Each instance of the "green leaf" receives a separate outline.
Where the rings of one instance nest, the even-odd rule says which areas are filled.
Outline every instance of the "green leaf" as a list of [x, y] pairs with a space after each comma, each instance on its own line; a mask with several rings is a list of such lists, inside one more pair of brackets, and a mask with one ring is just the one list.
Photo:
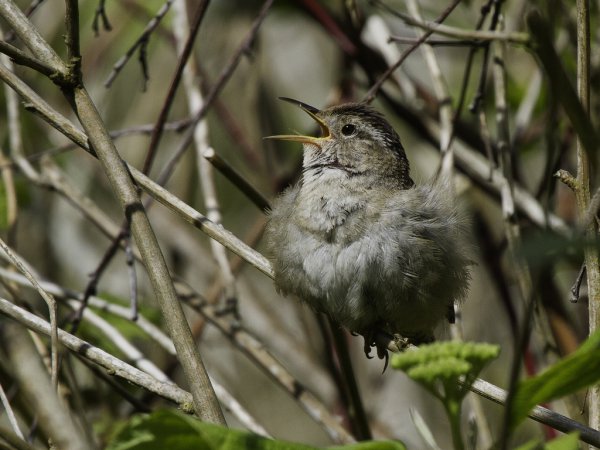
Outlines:
[[446, 341], [422, 345], [417, 349], [412, 349], [392, 356], [391, 365], [394, 369], [402, 370], [411, 378], [434, 392], [438, 381], [450, 382], [455, 381], [457, 386], [462, 376], [476, 377], [487, 363], [498, 356], [500, 350], [498, 346], [485, 343]]
[[600, 332], [596, 332], [576, 351], [540, 374], [522, 382], [517, 387], [511, 407], [511, 425], [513, 429], [524, 419], [534, 406], [574, 393], [600, 381]]
[[530, 441], [527, 443], [518, 447], [514, 450], [579, 450], [579, 437], [578, 433], [571, 433], [555, 439], [545, 444], [538, 441]]
[[576, 433], [570, 433], [555, 439], [549, 442], [545, 446], [545, 450], [577, 450], [580, 448], [579, 443], [579, 434], [575, 432]]
[[543, 445], [540, 441], [536, 440], [532, 440], [514, 449], [515, 450], [543, 450]]
[[[182, 450], [186, 449], [203, 450], [316, 450], [316, 447], [265, 438], [254, 434], [202, 422], [178, 412], [167, 410], [161, 410], [148, 415], [142, 415], [134, 416], [126, 426], [119, 432], [108, 446], [106, 450]], [[331, 448], [337, 450], [407, 450], [401, 442], [385, 441], [374, 441]]]

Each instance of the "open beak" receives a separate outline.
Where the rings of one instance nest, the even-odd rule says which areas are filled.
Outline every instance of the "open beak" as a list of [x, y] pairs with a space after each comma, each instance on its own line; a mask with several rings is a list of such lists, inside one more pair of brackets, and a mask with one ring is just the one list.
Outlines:
[[285, 97], [279, 97], [279, 99], [292, 103], [299, 107], [315, 120], [321, 128], [322, 136], [318, 137], [299, 135], [277, 135], [264, 137], [266, 139], [270, 139], [292, 141], [316, 145], [316, 146], [321, 147], [322, 140], [331, 138], [329, 128], [325, 122], [317, 115], [320, 111], [319, 109], [297, 100]]

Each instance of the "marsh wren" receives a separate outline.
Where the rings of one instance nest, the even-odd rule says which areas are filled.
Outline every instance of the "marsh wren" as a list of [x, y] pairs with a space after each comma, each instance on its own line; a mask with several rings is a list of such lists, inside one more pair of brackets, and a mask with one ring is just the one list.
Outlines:
[[449, 180], [416, 186], [410, 176], [408, 160], [398, 135], [382, 115], [363, 103], [348, 103], [321, 110], [296, 100], [281, 98], [298, 106], [315, 120], [321, 129], [321, 136], [281, 135], [269, 137], [273, 139], [301, 142], [303, 146], [303, 169], [300, 181], [288, 189], [274, 202], [265, 234], [268, 252], [272, 258], [276, 286], [283, 295], [292, 294], [353, 332], [365, 337], [365, 353], [369, 358], [371, 347], [376, 346], [378, 357], [387, 359], [387, 350], [375, 342], [377, 332], [397, 333], [417, 343], [433, 341], [433, 331], [446, 317], [452, 319], [454, 302], [463, 298], [468, 287], [470, 262], [465, 249], [465, 225], [456, 209]]

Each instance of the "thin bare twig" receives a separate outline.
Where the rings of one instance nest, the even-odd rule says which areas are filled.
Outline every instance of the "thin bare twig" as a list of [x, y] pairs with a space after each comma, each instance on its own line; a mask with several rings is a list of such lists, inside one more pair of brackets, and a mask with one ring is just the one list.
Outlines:
[[224, 159], [216, 153], [212, 147], [205, 150], [203, 157], [207, 159], [212, 165], [230, 181], [256, 206], [261, 210], [265, 211], [270, 209], [270, 204], [266, 197], [259, 192], [254, 186]]
[[[470, 111], [475, 114], [480, 109], [480, 104], [483, 100], [485, 94], [488, 75], [489, 58], [490, 48], [490, 42], [488, 41], [483, 47], [482, 66], [481, 66], [479, 82], [475, 95], [469, 107]], [[495, 32], [499, 21], [502, 4], [504, 0], [498, 0], [490, 2], [493, 7], [493, 12], [491, 22], [489, 28], [491, 32]], [[483, 13], [481, 17], [482, 18], [486, 17]], [[490, 5], [489, 2], [486, 6]]]
[[[371, 103], [376, 96], [379, 90], [390, 75], [403, 63], [406, 58], [433, 34], [434, 30], [428, 30], [412, 45], [404, 51], [398, 61], [389, 67], [371, 87], [363, 99], [367, 103]], [[453, 0], [452, 2], [442, 13], [436, 20], [435, 23], [440, 23], [444, 21], [456, 7], [460, 2], [460, 0]], [[396, 11], [390, 8], [379, 0], [372, 0], [373, 2], [382, 7], [389, 12], [396, 13]]]
[[24, 436], [18, 424], [16, 417], [4, 390], [0, 383], [0, 403], [3, 407], [10, 425], [16, 435], [23, 440], [25, 440]]
[[[168, 11], [174, 0], [167, 0], [151, 20], [146, 26], [141, 35], [119, 60], [115, 64], [112, 71], [104, 83], [105, 88], [110, 87], [123, 68], [138, 48], [148, 44], [147, 43], [152, 33], [160, 23], [162, 19]], [[148, 80], [147, 68], [143, 70], [144, 82]], [[144, 66], [145, 61], [141, 62]]]
[[28, 280], [40, 295], [48, 307], [51, 327], [51, 377], [54, 388], [58, 389], [58, 374], [59, 352], [58, 327], [57, 322], [57, 306], [56, 301], [53, 296], [48, 293], [42, 288], [34, 275], [22, 258], [7, 245], [4, 240], [0, 239], [0, 246], [10, 261], [22, 274], [26, 276]]
[[[465, 66], [460, 93], [458, 97], [458, 103], [455, 111], [454, 122], [458, 122], [462, 112], [466, 98], [466, 94], [468, 86], [474, 59], [476, 53], [479, 49], [479, 47], [471, 47], [468, 54], [465, 64]], [[483, 25], [487, 16], [491, 9], [494, 0], [489, 0], [480, 8], [480, 16], [474, 30], [479, 31]]]
[[[24, 11], [24, 13], [26, 17], [31, 17], [38, 8], [45, 1], [43, 0], [32, 0], [30, 4]], [[12, 42], [15, 38], [15, 33], [13, 30], [9, 30], [6, 34], [5, 38], [6, 42]]]
[[8, 23], [12, 29], [29, 49], [35, 57], [45, 65], [53, 68], [56, 77], [65, 77], [68, 73], [68, 69], [66, 65], [48, 43], [44, 39], [36, 28], [32, 26], [25, 14], [15, 5], [13, 1], [4, 1], [0, 6], [0, 14]]
[[150, 142], [144, 163], [142, 171], [147, 176], [150, 172], [163, 131], [166, 122], [185, 68], [189, 58], [190, 58], [196, 37], [209, 4], [211, 0], [203, 0], [198, 4], [193, 22], [189, 28], [189, 32], [185, 43], [182, 47], [179, 57], [178, 62], [165, 99], [152, 133]]
[[[433, 47], [481, 47], [483, 44], [483, 42], [475, 40], [465, 39], [430, 39], [425, 40], [425, 43]], [[418, 40], [417, 38], [389, 35], [389, 41], [398, 43], [403, 44], [415, 44]]]
[[[74, 352], [80, 354], [89, 360], [104, 368], [111, 374], [143, 388], [159, 396], [176, 403], [185, 411], [189, 413], [193, 411], [191, 395], [172, 383], [159, 381], [150, 375], [126, 363], [106, 352], [62, 330], [58, 330], [59, 339], [62, 345]], [[38, 333], [49, 335], [51, 328], [48, 322], [0, 297], [0, 311], [30, 329]]]
[[10, 57], [12, 61], [20, 65], [28, 67], [37, 71], [47, 76], [52, 76], [55, 72], [52, 67], [37, 59], [28, 55], [28, 54], [4, 41], [0, 41], [0, 52]]
[[[467, 30], [440, 24], [437, 20], [433, 22], [425, 21], [412, 17], [397, 10], [394, 10], [393, 13], [404, 21], [409, 25], [418, 27], [428, 32], [440, 34], [448, 37], [473, 40], [478, 41], [501, 41], [516, 44], [525, 45], [529, 43], [529, 37], [526, 33], [514, 32], [483, 31], [477, 30]], [[378, 0], [370, 0], [381, 5], [383, 4]]]
[[[172, 383], [165, 374], [126, 339], [119, 331], [106, 321], [87, 308], [84, 314], [86, 321], [96, 327], [124, 353], [129, 361], [133, 361], [136, 367], [151, 375], [159, 381]], [[256, 421], [231, 395], [225, 388], [212, 380], [219, 398], [239, 420], [254, 432], [260, 435], [268, 436], [267, 432]], [[171, 355], [176, 355], [175, 348], [172, 341], [159, 329], [148, 320], [140, 316], [137, 325], [143, 330]], [[63, 288], [53, 283], [42, 281], [41, 285], [58, 298], [66, 299], [68, 306], [74, 310], [79, 310], [83, 295]], [[94, 307], [126, 319], [130, 318], [128, 308], [110, 303], [97, 297], [90, 297], [89, 302]], [[0, 277], [13, 281], [26, 286], [28, 281], [23, 277], [0, 268]]]
[[98, 0], [98, 5], [95, 11], [94, 18], [92, 24], [92, 28], [96, 36], [99, 36], [100, 31], [99, 30], [99, 22], [101, 22], [104, 29], [104, 31], [111, 31], [112, 27], [108, 18], [105, 7], [106, 0]]
[[[440, 167], [440, 175], [451, 181], [454, 166], [454, 159], [451, 145], [453, 133], [452, 106], [451, 99], [444, 79], [433, 49], [427, 44], [423, 42], [420, 48], [430, 73], [433, 85], [434, 92], [439, 105], [440, 141], [440, 150], [442, 154], [442, 161]], [[422, 20], [418, 3], [414, 0], [408, 0], [407, 6], [412, 16], [419, 21]], [[423, 33], [416, 32], [418, 35]]]
[[[11, 321], [3, 324], [3, 341], [7, 346], [12, 369], [14, 374], [25, 394], [25, 400], [32, 407], [39, 421], [39, 425], [47, 437], [51, 439], [57, 447], [67, 450], [78, 450], [92, 447], [85, 437], [76, 425], [65, 404], [59, 397], [54, 384], [49, 377], [40, 356], [37, 351], [28, 332], [18, 324]], [[0, 298], [0, 303], [8, 301]], [[49, 325], [46, 331], [50, 332]]]
[[[211, 89], [206, 95], [202, 106], [192, 118], [192, 125], [196, 124], [202, 120], [217, 97], [232, 75], [244, 54], [248, 54], [261, 26], [269, 11], [272, 5], [274, 0], [266, 0], [263, 4], [257, 16], [253, 22], [248, 32], [232, 56], [230, 60], [223, 69]], [[194, 138], [194, 126], [192, 126], [185, 133], [178, 148], [171, 159], [176, 160], [183, 154]]]
[[[202, 118], [193, 128], [197, 171], [208, 219], [217, 224], [221, 222], [220, 208], [217, 196], [212, 167], [203, 156], [204, 152], [212, 148], [209, 142], [209, 133], [207, 120]], [[225, 247], [211, 240], [210, 244], [213, 257], [217, 264], [224, 282], [224, 308], [233, 313], [237, 316], [237, 291], [233, 274], [229, 265]], [[183, 81], [189, 110], [193, 116], [203, 107], [204, 101], [201, 91], [196, 82], [197, 74], [194, 70], [197, 66], [194, 56], [190, 55], [190, 64], [186, 66], [183, 72]], [[184, 31], [189, 28], [186, 7], [184, 0], [180, 0], [175, 3], [174, 11], [175, 19], [173, 23], [174, 33], [179, 52], [184, 55], [187, 47], [183, 43], [190, 40]]]
[[201, 314], [216, 327], [240, 350], [253, 361], [284, 389], [298, 401], [303, 410], [318, 423], [323, 426], [325, 430], [335, 443], [350, 443], [356, 441], [333, 415], [328, 411], [324, 404], [301, 384], [265, 347], [257, 338], [242, 326], [220, 315], [216, 307], [210, 304], [185, 284], [181, 283], [177, 285], [182, 300]]

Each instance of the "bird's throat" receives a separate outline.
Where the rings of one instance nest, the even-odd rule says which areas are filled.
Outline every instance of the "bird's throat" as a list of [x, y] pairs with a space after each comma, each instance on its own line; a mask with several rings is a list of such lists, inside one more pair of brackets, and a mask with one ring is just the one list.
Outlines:
[[329, 236], [333, 236], [341, 228], [347, 225], [350, 217], [360, 215], [367, 208], [369, 195], [365, 183], [358, 182], [359, 176], [349, 176], [346, 170], [324, 164], [323, 167], [305, 168], [299, 194], [297, 198], [297, 208], [296, 213], [300, 222], [313, 232]]

